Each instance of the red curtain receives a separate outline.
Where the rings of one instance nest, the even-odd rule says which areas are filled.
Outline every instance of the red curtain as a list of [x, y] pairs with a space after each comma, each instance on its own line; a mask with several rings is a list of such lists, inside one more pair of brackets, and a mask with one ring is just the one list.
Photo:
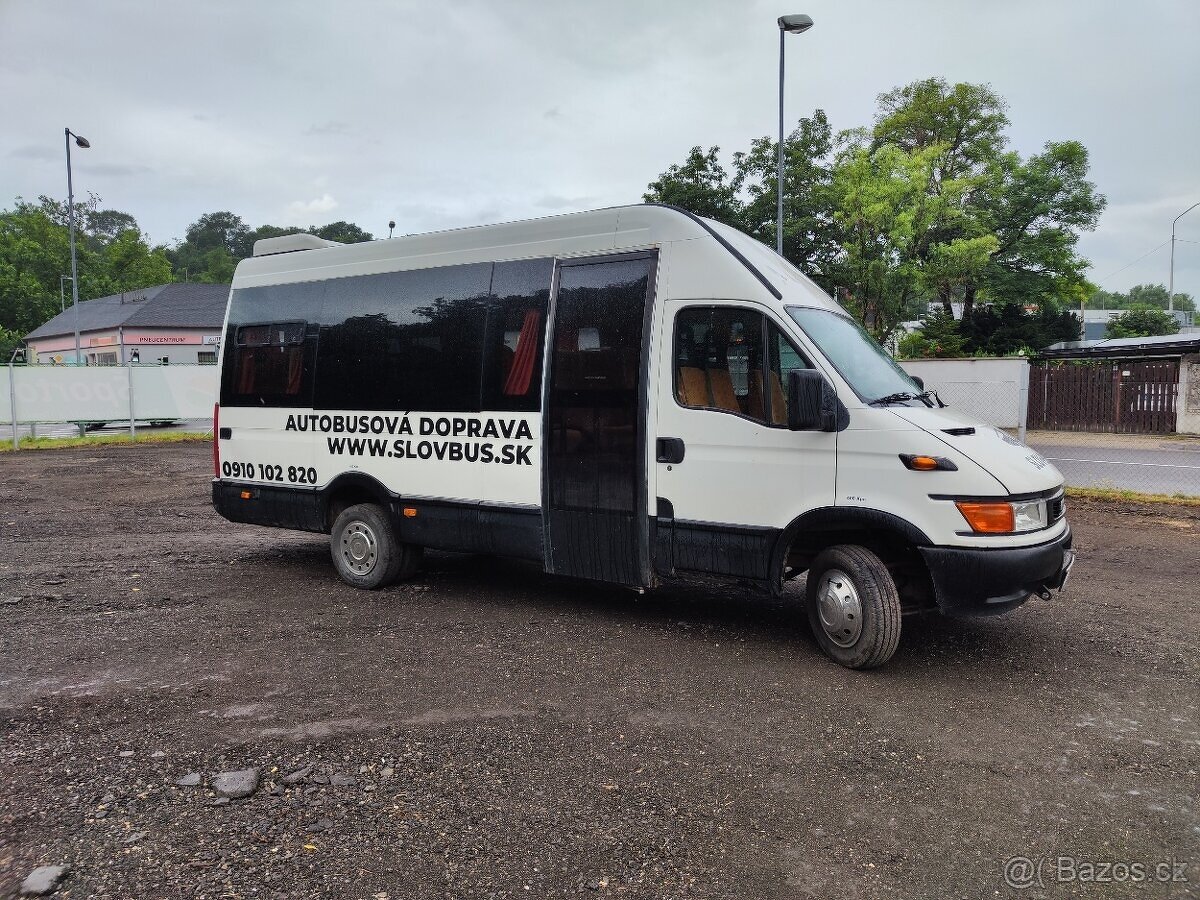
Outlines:
[[540, 312], [535, 309], [526, 312], [522, 327], [519, 335], [512, 365], [509, 371], [503, 390], [504, 396], [525, 396], [529, 390], [535, 365], [540, 322]]
[[288, 364], [286, 394], [290, 396], [300, 393], [303, 363], [301, 347], [288, 348]]

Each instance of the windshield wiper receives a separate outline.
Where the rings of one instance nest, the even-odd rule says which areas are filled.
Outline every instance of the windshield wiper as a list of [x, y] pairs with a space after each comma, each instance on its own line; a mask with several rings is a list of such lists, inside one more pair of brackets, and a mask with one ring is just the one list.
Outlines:
[[868, 402], [869, 405], [896, 403], [911, 400], [920, 399], [920, 395], [913, 394], [908, 392], [896, 392], [873, 400]]
[[926, 401], [931, 408], [934, 404], [929, 400], [936, 401], [937, 408], [944, 408], [948, 405], [942, 401], [936, 391], [937, 390], [929, 389], [918, 395], [919, 399]]
[[905, 392], [897, 392], [869, 401], [868, 405], [896, 403], [913, 400], [920, 400], [930, 407], [934, 407], [934, 400], [940, 408], [945, 406], [933, 389], [916, 394]]

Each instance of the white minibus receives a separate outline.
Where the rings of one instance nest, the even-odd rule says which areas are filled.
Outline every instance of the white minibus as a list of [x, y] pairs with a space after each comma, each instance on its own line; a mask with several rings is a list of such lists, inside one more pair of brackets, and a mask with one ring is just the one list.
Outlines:
[[835, 661], [857, 669], [881, 665], [895, 652], [904, 615], [921, 612], [1000, 613], [1064, 587], [1073, 559], [1059, 471], [1004, 432], [955, 412], [903, 371], [836, 302], [773, 250], [727, 226], [667, 206], [638, 205], [349, 245], [301, 234], [259, 241], [233, 278], [221, 352], [221, 387], [215, 422], [213, 504], [227, 520], [331, 534], [333, 564], [346, 582], [368, 590], [414, 575], [426, 548], [525, 558], [558, 575], [647, 589], [680, 572], [728, 576], [779, 593], [787, 581], [807, 572], [808, 615], [821, 648]]

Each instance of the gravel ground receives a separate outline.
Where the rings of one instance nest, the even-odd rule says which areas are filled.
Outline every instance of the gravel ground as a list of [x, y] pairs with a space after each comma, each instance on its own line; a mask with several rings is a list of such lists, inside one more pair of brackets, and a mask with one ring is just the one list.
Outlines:
[[1200, 892], [1200, 690], [1200, 508], [1076, 504], [1070, 512], [1081, 556], [1067, 594], [990, 621], [910, 620], [893, 663], [870, 674], [843, 670], [819, 655], [793, 595], [778, 601], [709, 582], [678, 584], [644, 596], [546, 577], [525, 565], [477, 557], [435, 556], [415, 581], [375, 595], [355, 592], [335, 579], [322, 537], [234, 525], [217, 518], [209, 505], [207, 444], [12, 453], [0, 460], [0, 894], [13, 893], [36, 866], [67, 864], [60, 897], [342, 897], [355, 898], [604, 897], [972, 897], [1006, 895], [1005, 861], [1021, 855], [1042, 866], [1024, 896], [1057, 896], [1102, 885], [1109, 896], [1183, 896]]

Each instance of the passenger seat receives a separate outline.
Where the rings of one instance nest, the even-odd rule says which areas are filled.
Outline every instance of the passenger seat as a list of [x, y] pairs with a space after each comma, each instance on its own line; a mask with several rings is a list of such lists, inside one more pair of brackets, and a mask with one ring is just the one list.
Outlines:
[[714, 408], [740, 413], [742, 410], [735, 393], [729, 369], [708, 369], [709, 386]]
[[708, 388], [704, 370], [693, 366], [680, 366], [678, 370], [677, 391], [679, 400], [684, 406], [698, 408], [706, 407], [710, 405]]

